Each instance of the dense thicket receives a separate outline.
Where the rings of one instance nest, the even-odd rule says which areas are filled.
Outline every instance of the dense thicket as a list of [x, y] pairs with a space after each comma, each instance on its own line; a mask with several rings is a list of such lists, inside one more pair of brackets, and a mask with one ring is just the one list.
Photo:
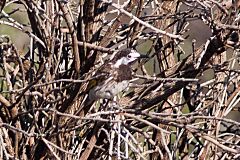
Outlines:
[[[228, 0], [221, 1], [211, 0], [188, 0], [184, 1], [178, 0], [127, 0], [123, 1], [87, 0], [8, 0], [6, 4], [4, 0], [0, 2], [1, 9], [0, 22], [1, 26], [0, 51], [0, 159], [109, 159], [113, 158], [126, 159], [239, 159], [240, 155], [239, 118], [239, 95], [240, 91], [239, 54], [239, 40], [240, 2]], [[142, 53], [149, 55], [149, 60], [140, 61], [133, 66], [133, 75], [135, 79], [130, 89], [116, 97], [114, 101], [99, 100], [90, 106], [85, 103], [88, 92], [89, 81], [95, 78], [94, 74], [114, 52], [127, 47], [133, 48]], [[26, 41], [22, 49], [17, 45], [22, 41]], [[7, 30], [6, 26], [14, 28], [14, 32]]]

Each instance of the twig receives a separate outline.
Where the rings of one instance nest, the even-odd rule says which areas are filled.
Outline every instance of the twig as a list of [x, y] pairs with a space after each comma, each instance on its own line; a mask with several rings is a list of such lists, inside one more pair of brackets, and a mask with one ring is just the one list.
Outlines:
[[118, 5], [114, 3], [111, 3], [112, 6], [116, 8], [122, 13], [123, 13], [133, 19], [139, 23], [152, 30], [156, 32], [157, 33], [161, 33], [159, 34], [165, 35], [171, 38], [178, 39], [182, 41], [185, 39], [183, 38], [179, 35], [175, 35], [159, 29], [151, 25], [150, 24], [143, 21], [132, 14], [128, 12], [122, 8]]
[[220, 143], [215, 139], [207, 135], [203, 135], [199, 133], [195, 133], [200, 137], [201, 137], [206, 140], [216, 145], [225, 151], [227, 151], [235, 154], [239, 153], [239, 151], [235, 149], [228, 147]]
[[72, 22], [71, 15], [70, 16], [69, 12], [65, 5], [59, 1], [58, 1], [60, 8], [62, 11], [64, 15], [65, 20], [67, 24], [71, 35], [72, 41], [73, 53], [74, 55], [75, 69], [77, 72], [78, 74], [80, 71], [80, 59], [79, 55], [78, 42], [76, 33], [73, 21]]
[[59, 158], [55, 152], [54, 152], [53, 148], [49, 145], [47, 140], [45, 138], [41, 138], [49, 150], [50, 150], [53, 155], [57, 160], [61, 160], [60, 157]]
[[145, 75], [147, 76], [143, 75], [133, 75], [138, 78], [150, 80], [157, 81], [164, 81], [162, 82], [171, 81], [176, 81], [191, 82], [198, 82], [199, 80], [200, 79], [188, 78], [166, 78], [152, 77]]
[[71, 153], [70, 152], [65, 150], [53, 143], [49, 141], [42, 137], [42, 139], [45, 143], [49, 144], [59, 150], [63, 152], [64, 153], [72, 155], [76, 155], [77, 154]]
[[124, 116], [136, 119], [136, 120], [144, 123], [147, 124], [147, 125], [152, 127], [158, 130], [163, 132], [164, 133], [169, 134], [171, 133], [165, 130], [150, 122], [141, 118], [136, 116], [132, 114], [127, 113], [123, 113]]

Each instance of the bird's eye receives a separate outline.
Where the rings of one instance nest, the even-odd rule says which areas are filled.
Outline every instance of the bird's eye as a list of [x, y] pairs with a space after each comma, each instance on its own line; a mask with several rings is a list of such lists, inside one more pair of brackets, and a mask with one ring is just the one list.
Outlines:
[[130, 60], [131, 56], [132, 55], [127, 55], [127, 59], [128, 57]]

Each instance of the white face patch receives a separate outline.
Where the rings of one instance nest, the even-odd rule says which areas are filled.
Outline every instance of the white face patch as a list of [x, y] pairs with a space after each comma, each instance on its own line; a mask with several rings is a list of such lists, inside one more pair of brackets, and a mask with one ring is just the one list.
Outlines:
[[120, 58], [122, 59], [117, 60], [117, 61], [114, 65], [115, 68], [117, 68], [121, 65], [127, 65], [132, 62], [136, 60], [140, 57], [140, 55], [137, 51], [133, 50], [131, 50], [131, 52], [125, 57]]
[[140, 54], [135, 50], [131, 50], [130, 54], [128, 54], [127, 58], [130, 58], [128, 59], [133, 61], [140, 57]]

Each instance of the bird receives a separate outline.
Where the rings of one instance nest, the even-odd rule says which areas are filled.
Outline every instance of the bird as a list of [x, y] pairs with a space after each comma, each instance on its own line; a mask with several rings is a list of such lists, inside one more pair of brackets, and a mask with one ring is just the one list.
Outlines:
[[88, 100], [90, 103], [99, 99], [105, 99], [112, 100], [115, 96], [124, 91], [129, 87], [130, 80], [132, 80], [132, 64], [138, 60], [139, 59], [144, 58], [148, 58], [148, 56], [143, 54], [141, 54], [134, 49], [130, 48], [126, 48], [119, 51], [114, 55], [112, 59], [111, 59], [100, 67], [98, 71], [95, 74], [96, 77], [98, 77], [95, 81], [90, 90], [89, 89]]

